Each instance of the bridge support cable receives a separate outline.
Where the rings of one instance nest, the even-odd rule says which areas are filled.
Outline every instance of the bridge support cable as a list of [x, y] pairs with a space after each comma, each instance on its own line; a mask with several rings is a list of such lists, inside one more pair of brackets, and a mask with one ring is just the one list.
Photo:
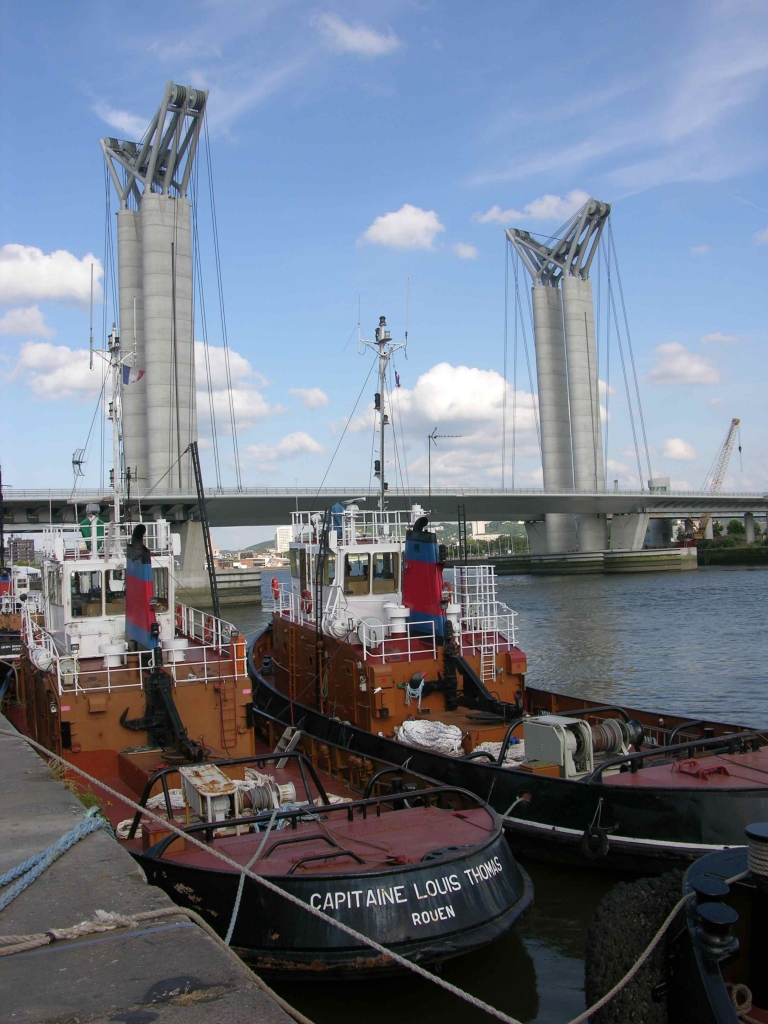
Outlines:
[[611, 271], [610, 252], [607, 252], [606, 268], [608, 299], [613, 319], [619, 351], [627, 400], [632, 434], [639, 479], [640, 491], [645, 490], [633, 405], [626, 364], [613, 287]]
[[635, 363], [626, 307], [611, 222], [609, 220], [608, 229], [609, 244], [613, 259], [620, 298], [633, 376], [639, 417], [645, 450], [649, 479], [653, 478], [649, 450], [640, 394], [638, 379]]
[[[540, 457], [542, 453], [542, 445], [537, 390], [534, 386], [528, 341], [523, 312], [522, 300], [520, 295], [519, 272], [519, 257], [517, 253], [513, 266], [513, 270], [515, 282], [515, 296], [516, 318], [518, 318], [523, 337], [524, 347], [531, 398]], [[530, 320], [533, 332], [533, 312], [529, 295], [528, 304]]]
[[211, 217], [212, 230], [222, 335], [232, 437], [236, 480], [238, 490], [242, 490], [242, 482], [238, 440], [227, 331], [226, 317], [223, 294], [223, 286], [213, 177], [210, 140], [207, 115], [204, 115], [203, 122]]
[[215, 472], [217, 489], [221, 489], [222, 485], [219, 448], [211, 368], [209, 343], [202, 267], [197, 199], [197, 172], [193, 169], [190, 184], [190, 190], [192, 197], [192, 225], [193, 247], [193, 286], [197, 284], [198, 307], [200, 314], [200, 323], [202, 331], [209, 413], [211, 428]]
[[[605, 485], [608, 489], [608, 455], [610, 412], [610, 394], [611, 390], [610, 377], [611, 324], [610, 310], [608, 305], [609, 297], [607, 287], [606, 290], [605, 343], [606, 388], [605, 399], [605, 407], [606, 413], [604, 431]], [[598, 264], [599, 268], [598, 279], [599, 284], [598, 303], [600, 309], [600, 298], [602, 274], [603, 250], [601, 245], [598, 255]]]

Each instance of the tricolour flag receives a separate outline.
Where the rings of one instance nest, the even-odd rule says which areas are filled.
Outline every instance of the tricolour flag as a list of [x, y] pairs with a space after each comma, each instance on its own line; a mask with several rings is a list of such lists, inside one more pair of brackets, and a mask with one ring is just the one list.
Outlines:
[[144, 376], [145, 370], [124, 365], [122, 369], [122, 381], [123, 385], [128, 385], [138, 381]]
[[400, 377], [398, 372], [396, 371], [395, 370], [395, 374], [396, 386], [399, 388], [401, 385]]

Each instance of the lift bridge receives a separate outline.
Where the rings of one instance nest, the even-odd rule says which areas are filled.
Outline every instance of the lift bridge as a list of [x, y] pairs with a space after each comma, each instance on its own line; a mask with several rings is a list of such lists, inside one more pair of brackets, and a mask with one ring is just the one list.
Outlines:
[[[388, 488], [386, 508], [395, 512], [419, 503], [435, 520], [456, 521], [460, 505], [467, 520], [525, 521], [532, 551], [544, 554], [599, 552], [608, 549], [636, 551], [643, 547], [650, 520], [744, 516], [748, 527], [768, 510], [768, 494], [675, 491], [654, 481], [648, 455], [648, 490], [606, 490], [594, 306], [590, 271], [610, 215], [610, 205], [591, 198], [554, 236], [543, 241], [520, 228], [505, 232], [517, 259], [530, 276], [535, 356], [538, 423], [544, 486], [540, 489], [470, 487]], [[121, 480], [134, 482], [129, 514], [170, 520], [181, 537], [183, 576], [204, 586], [202, 540], [187, 445], [198, 438], [193, 340], [194, 307], [192, 226], [195, 218], [188, 195], [208, 93], [169, 82], [157, 112], [140, 142], [103, 138], [101, 148], [117, 198], [117, 254], [120, 327], [124, 350], [132, 350], [133, 365], [144, 372], [124, 391]], [[338, 502], [356, 501], [364, 508], [378, 508], [380, 486], [216, 488], [208, 492], [207, 517], [214, 527], [271, 525], [288, 522], [291, 512], [325, 509]], [[13, 532], [40, 530], [51, 524], [78, 523], [87, 505], [98, 506], [106, 519], [112, 496], [99, 489], [32, 490], [11, 488], [4, 495], [3, 526]], [[232, 437], [238, 435], [232, 409]]]

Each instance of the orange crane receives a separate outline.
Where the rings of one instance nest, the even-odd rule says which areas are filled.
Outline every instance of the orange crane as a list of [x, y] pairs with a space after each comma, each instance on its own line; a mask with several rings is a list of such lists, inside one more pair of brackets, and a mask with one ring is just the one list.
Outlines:
[[[724, 440], [708, 473], [703, 489], [713, 494], [719, 492], [727, 469], [737, 436], [740, 419], [735, 417], [731, 422]], [[698, 526], [694, 532], [694, 539], [702, 539], [710, 518], [710, 513], [705, 512], [699, 521]]]

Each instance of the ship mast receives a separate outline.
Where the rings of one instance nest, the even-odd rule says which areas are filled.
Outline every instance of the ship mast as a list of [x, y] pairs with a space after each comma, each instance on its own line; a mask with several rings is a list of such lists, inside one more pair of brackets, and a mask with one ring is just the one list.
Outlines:
[[393, 344], [385, 316], [381, 316], [375, 332], [375, 341], [368, 341], [358, 335], [358, 352], [362, 346], [376, 352], [378, 360], [378, 390], [375, 396], [375, 409], [379, 414], [379, 456], [375, 464], [375, 474], [380, 480], [379, 504], [380, 511], [384, 511], [387, 484], [385, 478], [385, 428], [389, 423], [389, 418], [386, 412], [386, 374], [389, 362], [393, 354], [400, 349], [406, 349], [407, 342]]

